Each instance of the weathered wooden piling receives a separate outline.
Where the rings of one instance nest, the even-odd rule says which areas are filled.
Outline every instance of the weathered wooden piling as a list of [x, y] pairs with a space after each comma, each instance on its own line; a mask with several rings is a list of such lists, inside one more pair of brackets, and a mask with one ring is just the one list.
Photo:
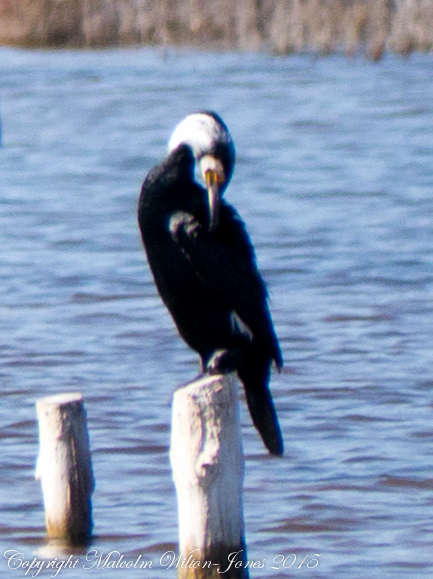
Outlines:
[[85, 409], [81, 393], [68, 393], [39, 399], [36, 403], [39, 426], [39, 436], [40, 448], [35, 478], [41, 481], [44, 500], [47, 537], [75, 545], [88, 543], [92, 529], [91, 497], [94, 485]]
[[179, 550], [178, 579], [209, 579], [219, 577], [226, 579], [247, 579], [243, 510], [243, 485], [244, 463], [241, 439], [237, 385], [234, 377], [217, 375], [201, 378], [176, 390], [173, 400], [171, 445], [170, 456], [178, 502], [179, 530]]

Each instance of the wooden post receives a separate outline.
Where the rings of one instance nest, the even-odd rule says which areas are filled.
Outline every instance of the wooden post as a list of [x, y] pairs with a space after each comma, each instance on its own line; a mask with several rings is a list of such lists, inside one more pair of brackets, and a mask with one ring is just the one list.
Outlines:
[[242, 491], [244, 468], [243, 453], [241, 440], [237, 383], [232, 375], [223, 376], [217, 375], [203, 377], [176, 390], [173, 399], [171, 448], [170, 457], [178, 501], [179, 531], [179, 558], [177, 564], [179, 579], [244, 579], [248, 577], [244, 531]]
[[48, 537], [75, 545], [88, 543], [92, 529], [91, 496], [94, 486], [85, 410], [81, 394], [73, 393], [40, 398], [36, 403], [39, 426], [40, 449], [36, 472], [36, 479], [41, 481], [45, 508], [45, 518]]

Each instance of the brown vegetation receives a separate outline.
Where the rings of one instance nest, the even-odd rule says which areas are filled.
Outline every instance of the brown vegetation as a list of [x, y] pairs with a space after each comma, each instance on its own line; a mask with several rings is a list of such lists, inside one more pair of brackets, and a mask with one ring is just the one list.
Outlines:
[[265, 49], [278, 53], [311, 50], [323, 53], [342, 50], [350, 54], [363, 49], [374, 59], [379, 59], [385, 50], [406, 54], [414, 50], [430, 51], [433, 47], [433, 0], [0, 0], [0, 44], [36, 46], [59, 46], [92, 47], [144, 44], [196, 46], [218, 48]]

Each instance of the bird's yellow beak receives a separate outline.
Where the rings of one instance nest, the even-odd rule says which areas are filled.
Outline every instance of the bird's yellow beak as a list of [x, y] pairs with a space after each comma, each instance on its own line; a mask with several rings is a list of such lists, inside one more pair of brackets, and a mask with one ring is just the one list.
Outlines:
[[225, 176], [223, 167], [221, 161], [210, 155], [206, 155], [200, 162], [203, 176], [208, 194], [208, 199], [210, 219], [209, 224], [209, 231], [213, 231], [219, 225], [220, 201], [220, 187], [225, 181]]
[[205, 174], [206, 187], [208, 192], [208, 198], [210, 218], [209, 226], [209, 230], [212, 231], [218, 226], [219, 220], [220, 199], [219, 190], [219, 183], [217, 174], [214, 171], [208, 170]]

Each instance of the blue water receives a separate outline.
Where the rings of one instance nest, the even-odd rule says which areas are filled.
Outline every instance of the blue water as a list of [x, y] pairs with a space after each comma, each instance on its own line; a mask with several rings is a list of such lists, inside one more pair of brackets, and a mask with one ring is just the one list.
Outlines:
[[432, 576], [433, 518], [433, 145], [433, 62], [430, 56], [388, 57], [378, 64], [336, 57], [316, 60], [308, 56], [279, 57], [254, 54], [151, 50], [75, 51], [31, 51], [0, 49], [0, 107], [4, 141], [0, 153], [1, 399], [0, 416], [0, 576], [26, 577], [24, 565], [16, 569], [2, 556], [5, 550], [22, 552], [22, 561], [38, 558], [46, 536], [40, 484], [33, 479], [38, 447], [35, 401], [42, 396], [71, 391], [82, 391], [87, 409], [96, 485], [93, 501], [95, 527], [92, 548], [104, 556], [115, 550], [134, 561], [139, 555], [153, 563], [152, 569], [85, 569], [85, 552], [74, 569], [63, 569], [57, 576], [135, 579], [175, 577], [177, 572], [161, 568], [160, 559], [167, 550], [177, 551], [177, 511], [168, 455], [172, 390], [197, 374], [197, 356], [183, 345], [155, 291], [140, 242], [135, 214], [140, 185], [147, 171], [164, 156], [171, 130], [186, 113], [199, 109], [215, 109], [228, 124], [237, 148], [237, 169], [226, 195], [246, 221], [271, 297], [271, 308], [286, 364], [282, 373], [273, 375], [272, 389], [285, 439], [286, 453], [283, 459], [269, 459], [241, 403], [246, 468], [244, 498], [248, 559], [266, 563], [250, 577], [313, 577], [317, 579], [417, 579]]

